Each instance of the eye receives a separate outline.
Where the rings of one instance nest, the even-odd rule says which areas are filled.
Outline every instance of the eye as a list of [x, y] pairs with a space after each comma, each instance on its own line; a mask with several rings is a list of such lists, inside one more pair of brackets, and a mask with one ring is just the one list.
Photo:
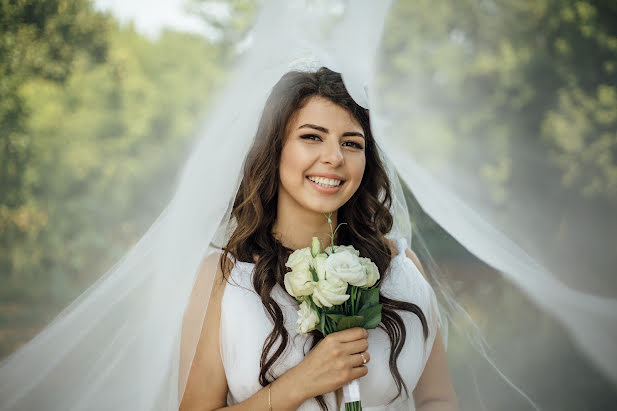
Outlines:
[[352, 145], [349, 147], [353, 147], [359, 149], [363, 149], [362, 145], [353, 141], [348, 141], [343, 144], [351, 143], [350, 144]]
[[322, 139], [318, 136], [313, 134], [307, 134], [300, 136], [300, 138], [305, 139], [315, 140], [316, 139], [320, 140]]

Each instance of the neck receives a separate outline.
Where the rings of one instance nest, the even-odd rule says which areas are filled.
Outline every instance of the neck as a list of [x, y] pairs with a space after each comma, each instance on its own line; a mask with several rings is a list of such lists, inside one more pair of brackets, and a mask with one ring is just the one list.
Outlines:
[[[295, 207], [287, 205], [283, 206], [279, 198], [279, 204], [277, 212], [277, 216], [272, 231], [273, 235], [280, 241], [283, 246], [295, 250], [311, 246], [312, 237], [318, 237], [323, 243], [324, 247], [330, 246], [330, 227], [327, 220], [327, 213], [313, 212], [300, 207]], [[337, 225], [337, 212], [333, 211], [331, 216], [332, 226], [332, 230], [335, 230]]]

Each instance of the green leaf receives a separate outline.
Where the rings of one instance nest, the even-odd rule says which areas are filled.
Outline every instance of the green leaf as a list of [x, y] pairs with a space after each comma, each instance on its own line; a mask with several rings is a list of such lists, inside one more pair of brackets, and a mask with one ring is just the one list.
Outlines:
[[326, 319], [325, 315], [320, 312], [318, 312], [319, 319], [319, 323], [318, 323], [316, 328], [321, 332], [324, 337], [327, 335], [325, 331], [325, 317]]
[[327, 314], [327, 318], [328, 316], [332, 321], [334, 325], [335, 330], [336, 329], [340, 320], [345, 316], [341, 314]]
[[360, 302], [360, 306], [363, 308], [366, 306], [372, 306], [378, 304], [379, 304], [379, 289], [380, 288], [376, 287], [361, 292]]
[[364, 318], [363, 327], [367, 329], [373, 329], [377, 327], [381, 321], [382, 304], [378, 304], [376, 305], [370, 306], [365, 309], [361, 310], [362, 316]]
[[360, 310], [358, 311], [357, 315], [366, 317], [366, 313], [372, 308], [378, 306], [378, 305], [381, 306], [380, 304], [376, 305], [366, 305], [362, 306]]
[[340, 319], [340, 320], [337, 325], [336, 331], [340, 331], [355, 327], [361, 327], [364, 322], [364, 317], [360, 316], [345, 316]]

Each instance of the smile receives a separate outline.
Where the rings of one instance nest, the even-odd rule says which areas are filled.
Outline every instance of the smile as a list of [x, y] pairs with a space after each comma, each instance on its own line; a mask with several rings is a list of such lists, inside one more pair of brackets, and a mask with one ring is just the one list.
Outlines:
[[336, 187], [342, 184], [343, 182], [342, 180], [330, 179], [331, 178], [318, 177], [308, 176], [307, 178], [312, 181], [322, 186], [327, 188]]
[[326, 193], [332, 193], [337, 192], [344, 183], [344, 181], [331, 179], [320, 177], [307, 176], [307, 178], [316, 189], [321, 192]]

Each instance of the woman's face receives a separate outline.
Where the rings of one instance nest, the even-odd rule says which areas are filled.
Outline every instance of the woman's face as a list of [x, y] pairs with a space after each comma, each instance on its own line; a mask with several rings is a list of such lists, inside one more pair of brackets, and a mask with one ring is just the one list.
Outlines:
[[279, 204], [289, 204], [318, 213], [325, 213], [337, 210], [349, 200], [358, 188], [362, 179], [366, 162], [364, 133], [360, 124], [346, 109], [322, 97], [312, 97], [290, 119], [283, 144], [279, 168], [280, 183], [279, 188]]

